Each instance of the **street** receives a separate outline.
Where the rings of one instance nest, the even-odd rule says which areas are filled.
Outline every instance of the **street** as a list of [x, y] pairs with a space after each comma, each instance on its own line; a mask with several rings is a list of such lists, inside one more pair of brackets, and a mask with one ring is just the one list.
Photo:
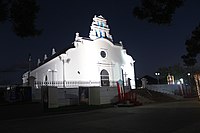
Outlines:
[[0, 120], [0, 129], [1, 133], [64, 133], [200, 133], [200, 102], [196, 100], [191, 100], [189, 101], [171, 102], [167, 103], [151, 104], [142, 106], [132, 107], [115, 107], [95, 110], [87, 112], [72, 113], [66, 114], [61, 114], [46, 116], [42, 116], [25, 118], [21, 118], [5, 120]]

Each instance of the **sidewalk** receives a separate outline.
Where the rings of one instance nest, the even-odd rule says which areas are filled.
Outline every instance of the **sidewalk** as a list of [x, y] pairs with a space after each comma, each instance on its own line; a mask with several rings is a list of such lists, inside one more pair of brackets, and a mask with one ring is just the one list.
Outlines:
[[31, 117], [38, 116], [42, 115], [44, 113], [43, 111], [42, 104], [38, 103], [17, 103], [15, 104], [10, 104], [0, 105], [0, 120], [11, 119], [27, 117]]
[[0, 120], [16, 119], [30, 117], [34, 117], [51, 115], [60, 114], [72, 113], [79, 112], [84, 112], [97, 109], [101, 109], [106, 108], [113, 107], [113, 105], [101, 105], [97, 106], [81, 105], [68, 106], [56, 108], [50, 109], [44, 109], [42, 103], [37, 102], [33, 102], [31, 103], [20, 103], [14, 104], [0, 105]]
[[[28, 103], [22, 103], [10, 104], [0, 105], [0, 122], [1, 120], [16, 119], [30, 117], [34, 117], [51, 115], [62, 114], [72, 113], [79, 112], [84, 112], [92, 110], [108, 108], [116, 107], [113, 105], [96, 105], [91, 106], [87, 105], [78, 105], [61, 107], [57, 108], [49, 109], [44, 109], [42, 103], [36, 102], [30, 102]], [[198, 103], [199, 101], [195, 98], [188, 98], [180, 101], [194, 101]], [[158, 101], [157, 103], [153, 103], [144, 105], [141, 107], [147, 107], [151, 105], [159, 104]], [[164, 105], [168, 104], [173, 105], [173, 104], [175, 101], [171, 102], [167, 102]], [[160, 104], [162, 104], [161, 102]]]

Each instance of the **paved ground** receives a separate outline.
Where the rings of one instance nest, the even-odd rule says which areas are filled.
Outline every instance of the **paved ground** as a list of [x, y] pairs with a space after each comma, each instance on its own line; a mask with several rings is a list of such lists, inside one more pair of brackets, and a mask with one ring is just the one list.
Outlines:
[[[66, 114], [48, 115], [40, 115], [32, 117], [27, 117], [27, 116], [20, 118], [1, 119], [0, 122], [0, 131], [3, 133], [33, 133], [37, 132], [50, 133], [104, 133], [200, 133], [200, 102], [196, 100], [191, 101], [186, 101], [166, 103], [155, 104], [151, 104], [143, 106], [131, 107], [115, 107], [103, 109], [94, 110], [86, 112], [70, 113]], [[35, 113], [33, 109], [33, 114]]]
[[69, 106], [52, 109], [44, 109], [43, 105], [41, 103], [37, 102], [31, 102], [33, 103], [28, 102], [30, 103], [20, 103], [12, 104], [0, 105], [0, 120], [18, 119], [32, 117], [46, 116], [53, 115], [64, 114], [80, 112], [87, 112], [93, 110], [106, 108], [113, 107], [113, 105], [109, 105], [93, 106], [83, 105]]

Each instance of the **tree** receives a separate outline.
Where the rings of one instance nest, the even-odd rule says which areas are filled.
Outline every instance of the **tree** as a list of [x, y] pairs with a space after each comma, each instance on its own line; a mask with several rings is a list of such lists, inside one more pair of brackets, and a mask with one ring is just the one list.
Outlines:
[[162, 24], [170, 24], [172, 21], [172, 17], [175, 12], [176, 9], [183, 5], [184, 1], [185, 0], [141, 0], [141, 5], [134, 8], [133, 13], [133, 15], [139, 19], [144, 20], [146, 20], [151, 23]]
[[182, 56], [182, 58], [186, 66], [194, 66], [197, 62], [196, 58], [197, 56], [200, 52], [200, 24], [195, 28], [196, 29], [192, 31], [192, 35], [190, 39], [186, 40], [185, 44], [186, 46], [187, 54]]
[[7, 3], [6, 3], [2, 0], [0, 0], [0, 22], [4, 22], [7, 18], [8, 14], [7, 7]]
[[165, 80], [168, 74], [172, 74], [175, 78], [176, 80], [177, 78], [177, 80], [181, 78], [185, 78], [187, 76], [187, 72], [186, 68], [183, 67], [179, 64], [175, 64], [175, 65], [167, 67], [161, 67], [157, 70], [161, 73], [161, 78], [165, 78]]
[[[141, 4], [140, 6], [136, 6], [133, 11], [133, 15], [137, 18], [141, 20], [146, 20], [150, 23], [155, 23], [161, 25], [169, 25], [172, 21], [173, 14], [175, 13], [176, 9], [180, 7], [184, 4], [185, 0], [141, 0]], [[192, 33], [192, 34], [191, 38], [185, 41], [185, 42], [187, 53], [180, 58], [182, 58], [185, 65], [189, 67], [194, 66], [197, 62], [196, 58], [197, 56], [200, 52], [200, 24], [199, 24]]]
[[190, 68], [185, 67], [179, 64], [174, 64], [176, 65], [165, 67], [161, 67], [157, 70], [160, 72], [160, 79], [162, 80], [159, 80], [163, 83], [167, 83], [167, 75], [169, 74], [174, 76], [175, 80], [176, 81], [182, 78], [184, 79], [184, 82], [188, 84], [192, 87], [196, 86], [195, 85], [195, 82], [192, 75], [197, 72], [200, 72], [200, 71], [199, 67], [193, 67], [192, 69]]
[[18, 36], [23, 38], [26, 37], [34, 37], [40, 35], [42, 30], [37, 29], [35, 25], [36, 16], [39, 11], [39, 7], [36, 3], [36, 0], [0, 0], [0, 22], [2, 23], [6, 21], [10, 21], [12, 25], [12, 29], [14, 33]]

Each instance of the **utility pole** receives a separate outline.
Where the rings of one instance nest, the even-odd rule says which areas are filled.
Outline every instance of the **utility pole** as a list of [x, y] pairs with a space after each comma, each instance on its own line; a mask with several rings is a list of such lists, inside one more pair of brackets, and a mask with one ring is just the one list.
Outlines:
[[30, 77], [31, 65], [31, 54], [29, 54], [28, 65], [28, 86], [30, 86]]

